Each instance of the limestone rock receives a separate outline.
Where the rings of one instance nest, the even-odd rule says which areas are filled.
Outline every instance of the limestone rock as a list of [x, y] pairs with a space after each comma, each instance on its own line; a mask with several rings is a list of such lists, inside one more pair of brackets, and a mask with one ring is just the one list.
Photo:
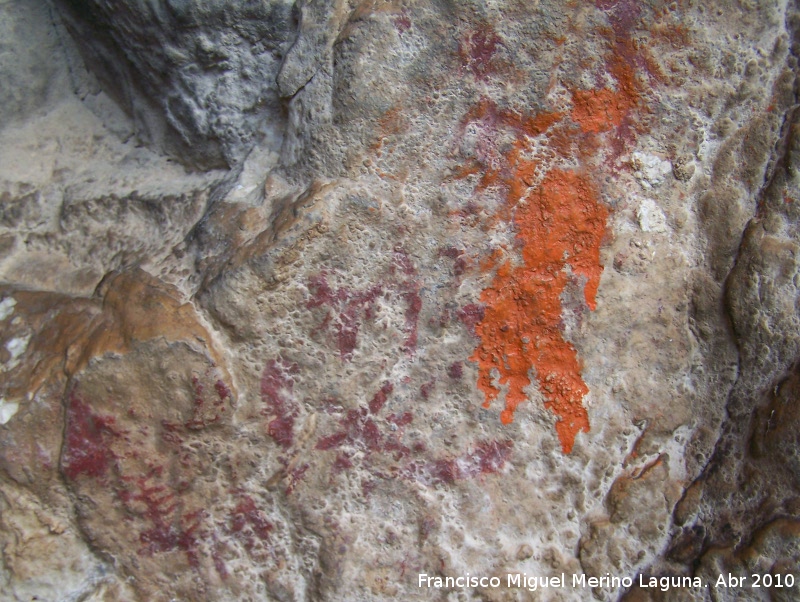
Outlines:
[[[91, 600], [673, 600], [796, 599], [798, 585], [759, 591], [719, 576], [796, 575], [800, 513], [798, 287], [800, 198], [797, 81], [800, 10], [796, 2], [605, 2], [262, 1], [233, 3], [210, 0], [5, 0], [0, 21], [0, 75], [0, 195], [0, 600]], [[647, 587], [650, 579], [700, 579], [702, 586]]]

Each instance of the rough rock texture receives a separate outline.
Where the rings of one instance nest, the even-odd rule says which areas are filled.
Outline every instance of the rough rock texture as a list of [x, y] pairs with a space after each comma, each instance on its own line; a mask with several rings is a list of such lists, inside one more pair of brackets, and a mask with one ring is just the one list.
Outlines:
[[269, 2], [170, 1], [109, 3], [98, 0], [54, 0], [58, 15], [76, 40], [87, 65], [103, 85], [134, 120], [138, 137], [179, 155], [182, 162], [199, 167], [231, 166], [246, 155], [255, 140], [266, 147], [281, 135], [282, 107], [278, 100], [276, 76], [288, 44], [295, 35], [296, 23], [291, 3], [281, 0]]
[[[800, 113], [797, 109], [800, 9], [794, 1], [377, 1], [0, 0], [0, 430], [0, 599], [7, 600], [797, 600], [800, 596], [800, 309]], [[502, 587], [420, 588], [417, 575], [457, 576], [501, 577]], [[750, 575], [796, 576], [795, 586], [768, 589], [716, 583], [719, 575]], [[564, 587], [507, 588], [507, 575], [568, 577]], [[638, 584], [662, 576], [698, 577], [704, 586], [663, 590]], [[617, 577], [590, 588], [571, 587], [573, 577]]]

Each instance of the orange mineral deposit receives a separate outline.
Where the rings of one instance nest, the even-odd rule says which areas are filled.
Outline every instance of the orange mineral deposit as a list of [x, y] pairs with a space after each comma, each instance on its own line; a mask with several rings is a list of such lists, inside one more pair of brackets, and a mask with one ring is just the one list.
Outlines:
[[[483, 291], [480, 299], [485, 305], [485, 317], [475, 328], [481, 342], [470, 359], [479, 365], [479, 387], [486, 396], [486, 408], [501, 392], [493, 382], [493, 370], [497, 371], [500, 385], [507, 385], [506, 406], [501, 415], [502, 423], [509, 424], [518, 405], [527, 399], [525, 388], [531, 384], [529, 374], [534, 370], [545, 401], [545, 406], [559, 417], [556, 428], [564, 453], [571, 452], [577, 432], [589, 430], [588, 415], [581, 401], [589, 390], [580, 376], [580, 366], [575, 348], [563, 338], [561, 330], [561, 295], [571, 278], [579, 277], [585, 280], [584, 293], [587, 305], [593, 310], [601, 272], [599, 252], [606, 225], [607, 213], [590, 181], [576, 172], [552, 169], [541, 184], [524, 196], [516, 206], [514, 221], [522, 247], [522, 265], [514, 266], [507, 262], [499, 268], [491, 285]], [[566, 270], [569, 264], [572, 275]]]
[[[581, 376], [581, 367], [575, 347], [563, 337], [561, 295], [570, 283], [582, 285], [587, 308], [594, 310], [601, 273], [600, 248], [605, 234], [608, 212], [585, 165], [596, 163], [605, 140], [613, 158], [632, 140], [631, 113], [641, 106], [641, 87], [635, 72], [639, 51], [625, 31], [606, 31], [610, 51], [606, 58], [606, 68], [615, 81], [614, 86], [588, 90], [571, 89], [572, 107], [569, 114], [545, 111], [527, 117], [499, 108], [490, 101], [481, 101], [467, 115], [467, 120], [481, 125], [490, 136], [502, 131], [514, 134], [515, 142], [509, 147], [496, 146], [496, 160], [479, 160], [465, 168], [464, 174], [483, 173], [476, 190], [498, 185], [504, 190], [505, 202], [494, 219], [510, 220], [520, 247], [517, 261], [491, 261], [485, 267], [496, 270], [492, 283], [479, 296], [485, 311], [474, 330], [481, 342], [469, 359], [479, 365], [478, 387], [485, 393], [485, 408], [505, 390], [505, 408], [501, 413], [501, 422], [510, 423], [518, 406], [528, 398], [525, 391], [535, 376], [546, 407], [557, 416], [556, 429], [564, 453], [571, 453], [578, 432], [589, 432], [588, 414], [582, 403], [588, 389]], [[547, 150], [537, 161], [528, 141], [544, 136]]]

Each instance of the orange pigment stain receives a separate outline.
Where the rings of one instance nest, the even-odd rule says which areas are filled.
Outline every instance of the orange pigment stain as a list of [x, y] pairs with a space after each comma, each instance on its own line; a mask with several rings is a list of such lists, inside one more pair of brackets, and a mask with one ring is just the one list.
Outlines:
[[595, 134], [603, 132], [619, 126], [629, 107], [618, 101], [616, 92], [606, 89], [601, 90], [578, 90], [573, 95], [574, 107], [571, 114], [572, 119], [586, 132]]
[[[526, 118], [503, 112], [492, 104], [480, 103], [466, 118], [516, 132], [516, 143], [502, 154], [502, 166], [484, 164], [478, 190], [500, 184], [506, 191], [506, 204], [497, 217], [512, 220], [519, 246], [519, 259], [501, 261], [495, 253], [486, 265], [498, 266], [492, 283], [479, 297], [485, 308], [484, 318], [474, 327], [480, 343], [469, 359], [479, 365], [478, 387], [485, 395], [484, 407], [489, 407], [505, 387], [505, 408], [501, 413], [502, 424], [511, 424], [517, 407], [529, 398], [525, 391], [534, 374], [546, 408], [558, 416], [555, 427], [564, 453], [571, 453], [578, 432], [589, 432], [589, 418], [582, 400], [589, 391], [581, 375], [581, 366], [575, 347], [563, 338], [561, 295], [570, 283], [582, 284], [587, 307], [594, 311], [602, 269], [600, 251], [609, 214], [587, 170], [552, 168], [541, 176], [544, 167], [526, 153], [526, 139], [546, 133], [547, 143], [555, 156], [577, 159], [580, 165], [599, 151], [598, 137], [602, 134], [613, 136], [640, 101], [631, 64], [612, 59], [609, 70], [617, 81], [616, 89], [573, 90], [573, 108], [569, 115], [552, 112]], [[464, 170], [464, 175], [477, 173], [474, 164]]]
[[[484, 319], [476, 325], [475, 332], [482, 341], [470, 359], [479, 365], [478, 386], [486, 395], [485, 408], [499, 396], [500, 390], [493, 382], [494, 370], [499, 373], [499, 385], [507, 385], [506, 406], [500, 416], [504, 425], [512, 422], [516, 407], [528, 399], [524, 389], [531, 384], [529, 373], [534, 369], [547, 408], [558, 416], [556, 430], [565, 453], [571, 452], [577, 432], [589, 430], [588, 415], [582, 401], [588, 390], [580, 375], [581, 369], [575, 348], [563, 338], [561, 331], [561, 295], [571, 278], [585, 278], [584, 294], [587, 305], [593, 310], [602, 268], [599, 259], [600, 244], [605, 233], [608, 210], [599, 202], [595, 189], [587, 177], [574, 172], [553, 169], [549, 172], [542, 183], [523, 198], [517, 206], [514, 218], [522, 248], [522, 265], [514, 266], [508, 260], [498, 270], [491, 286], [482, 292], [480, 299], [485, 306]], [[565, 269], [571, 267], [572, 275]]]

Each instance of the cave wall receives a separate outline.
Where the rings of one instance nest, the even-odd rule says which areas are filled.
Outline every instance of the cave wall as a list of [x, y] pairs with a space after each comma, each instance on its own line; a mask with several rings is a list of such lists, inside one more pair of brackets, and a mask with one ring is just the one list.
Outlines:
[[[800, 14], [795, 1], [406, 1], [28, 0], [1, 0], [0, 7], [0, 297], [0, 600], [794, 600], [800, 589], [718, 585], [718, 575], [798, 574], [800, 517], [798, 288], [800, 199], [797, 79]], [[419, 587], [418, 574], [455, 577], [467, 574], [506, 579], [508, 575], [630, 578], [631, 588], [610, 581], [588, 588]], [[636, 585], [663, 576], [699, 578], [704, 585], [667, 590]]]

